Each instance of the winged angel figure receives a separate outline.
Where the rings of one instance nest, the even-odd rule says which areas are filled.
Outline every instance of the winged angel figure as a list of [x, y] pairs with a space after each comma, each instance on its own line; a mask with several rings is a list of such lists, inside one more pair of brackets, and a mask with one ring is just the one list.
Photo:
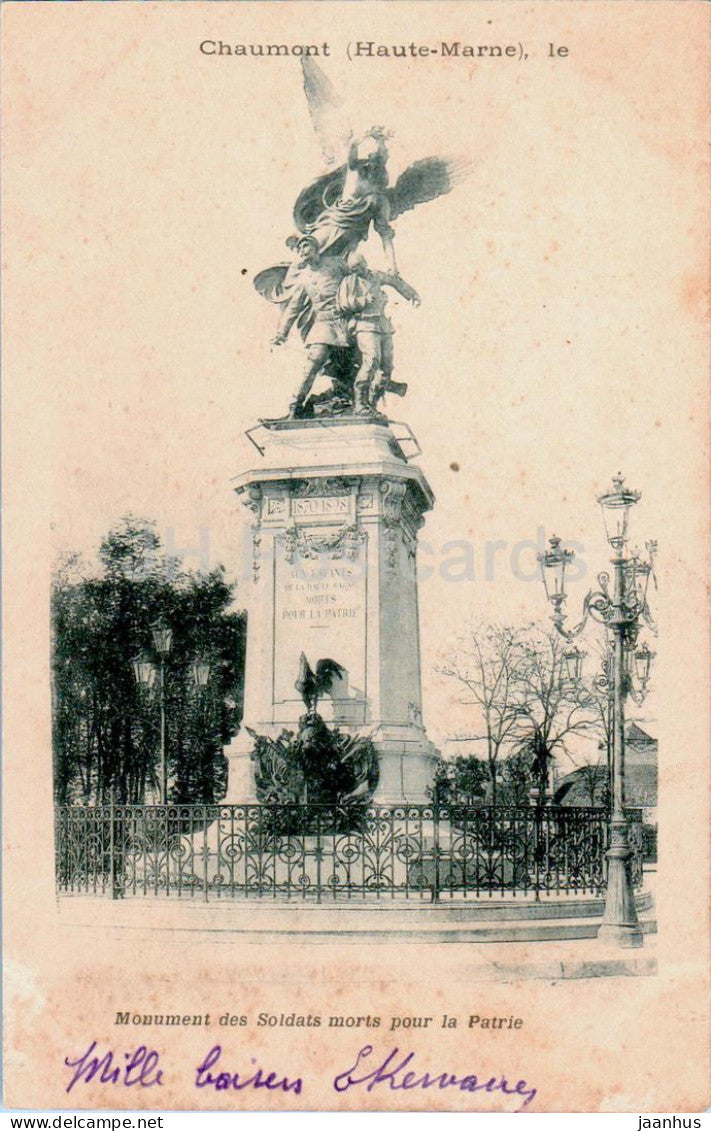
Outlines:
[[[341, 99], [311, 56], [302, 57], [305, 93], [313, 124], [327, 164], [333, 167], [340, 152], [348, 154], [345, 162], [316, 178], [298, 196], [293, 213], [296, 230], [285, 243], [296, 254], [292, 263], [281, 263], [259, 273], [253, 281], [260, 295], [282, 306], [282, 318], [273, 344], [282, 344], [295, 324], [304, 340], [307, 355], [300, 387], [289, 411], [293, 417], [356, 411], [368, 415], [376, 410], [379, 397], [388, 390], [403, 394], [406, 386], [392, 380], [392, 328], [386, 316], [382, 285], [396, 290], [417, 305], [418, 295], [399, 275], [395, 254], [393, 221], [412, 208], [447, 193], [470, 173], [469, 161], [434, 156], [413, 162], [398, 178], [393, 187], [389, 184], [387, 134], [383, 127], [374, 127], [357, 140], [348, 126]], [[381, 238], [389, 271], [371, 273], [357, 249], [370, 235], [371, 224]], [[314, 380], [323, 373], [333, 381], [330, 393], [308, 399]]]

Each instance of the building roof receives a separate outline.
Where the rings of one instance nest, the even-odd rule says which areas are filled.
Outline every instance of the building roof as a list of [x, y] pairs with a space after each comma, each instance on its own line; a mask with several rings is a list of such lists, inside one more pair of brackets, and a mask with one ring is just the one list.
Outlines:
[[657, 740], [651, 736], [634, 722], [628, 725], [626, 733], [626, 743], [637, 746], [652, 746], [656, 747], [658, 744]]
[[[586, 768], [578, 768], [557, 783], [553, 796], [555, 803], [568, 806], [602, 804], [605, 790], [605, 767], [598, 766], [599, 774], [591, 775], [586, 772]], [[657, 806], [657, 764], [633, 764], [626, 767], [625, 784], [626, 804], [632, 808]], [[590, 794], [590, 787], [595, 783], [595, 798], [593, 803]]]

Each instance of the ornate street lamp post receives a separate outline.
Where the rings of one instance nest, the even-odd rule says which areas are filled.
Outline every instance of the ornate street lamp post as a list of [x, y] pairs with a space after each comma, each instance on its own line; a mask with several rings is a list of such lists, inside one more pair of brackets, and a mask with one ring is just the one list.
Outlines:
[[608, 632], [606, 643], [606, 649], [602, 658], [601, 669], [592, 680], [593, 687], [601, 696], [605, 696], [604, 705], [600, 707], [604, 733], [607, 776], [607, 783], [610, 799], [612, 795], [613, 770], [612, 749], [613, 744], [612, 739], [614, 707], [613, 657], [611, 643]]
[[155, 686], [157, 671], [156, 667], [152, 660], [150, 655], [144, 652], [132, 660], [132, 664], [137, 686], [147, 693], [151, 692]]
[[153, 644], [159, 660], [158, 668], [145, 652], [132, 661], [137, 684], [148, 692], [156, 686], [156, 676], [159, 694], [160, 712], [160, 752], [159, 795], [161, 804], [167, 804], [166, 720], [165, 711], [165, 661], [172, 645], [172, 630], [162, 621], [158, 621], [152, 627]]
[[[604, 704], [600, 709], [604, 732], [608, 788], [612, 797], [613, 764], [612, 759], [612, 736], [614, 712], [614, 688], [613, 671], [614, 665], [612, 641], [608, 639], [605, 653], [602, 658], [601, 669], [593, 678], [592, 685], [595, 691], [605, 697]], [[626, 686], [627, 692], [636, 703], [641, 703], [646, 695], [652, 660], [655, 655], [645, 643], [639, 647], [626, 649]]]
[[[625, 811], [624, 779], [625, 739], [624, 735], [625, 721], [624, 706], [627, 695], [644, 695], [653, 655], [645, 645], [635, 650], [642, 619], [654, 630], [646, 596], [656, 543], [647, 543], [649, 561], [626, 553], [629, 513], [641, 496], [625, 486], [622, 476], [613, 478], [612, 489], [597, 498], [602, 510], [608, 540], [613, 551], [611, 576], [602, 572], [598, 578], [600, 589], [586, 595], [582, 622], [572, 630], [565, 629], [565, 571], [575, 555], [573, 551], [562, 548], [560, 538], [549, 539], [549, 549], [538, 557], [547, 596], [553, 607], [552, 619], [557, 631], [570, 642], [582, 631], [589, 616], [606, 626], [611, 640], [610, 686], [612, 713], [612, 809], [610, 821], [610, 845], [607, 853], [608, 877], [605, 909], [598, 937], [628, 947], [643, 946], [643, 934], [638, 921], [630, 873], [629, 823]], [[641, 685], [641, 692], [636, 692], [632, 684], [633, 669]]]
[[160, 796], [162, 804], [167, 804], [167, 773], [166, 740], [165, 687], [165, 662], [170, 650], [172, 642], [172, 630], [160, 619], [152, 627], [152, 632], [154, 647], [159, 659], [160, 726]]
[[203, 727], [205, 727], [207, 719], [206, 702], [205, 690], [208, 684], [211, 672], [209, 660], [205, 655], [199, 654], [195, 658], [192, 664], [192, 670], [193, 678], [197, 693], [200, 715]]
[[[152, 627], [153, 646], [159, 661], [157, 668], [150, 655], [144, 653], [136, 657], [132, 663], [137, 684], [146, 691], [152, 691], [156, 686], [159, 693], [160, 715], [160, 767], [159, 776], [160, 804], [167, 804], [168, 783], [167, 778], [165, 687], [165, 662], [172, 645], [172, 630], [162, 621], [158, 621]], [[209, 681], [211, 670], [209, 659], [203, 655], [197, 655], [192, 664], [192, 676], [198, 692], [201, 696]]]

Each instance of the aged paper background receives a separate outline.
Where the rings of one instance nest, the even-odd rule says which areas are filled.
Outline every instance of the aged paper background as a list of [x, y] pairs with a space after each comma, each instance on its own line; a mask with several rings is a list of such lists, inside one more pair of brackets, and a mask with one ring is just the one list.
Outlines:
[[[694, 3], [327, 3], [305, 4], [8, 3], [3, 12], [4, 232], [4, 827], [5, 1103], [14, 1106], [234, 1107], [234, 1098], [195, 1092], [193, 1071], [210, 1038], [197, 1030], [153, 1034], [169, 1067], [170, 1087], [136, 1094], [92, 1086], [67, 1098], [63, 1059], [95, 1039], [107, 1048], [136, 1038], [113, 1027], [116, 1009], [144, 1012], [420, 1014], [514, 1014], [525, 1019], [521, 1031], [485, 1034], [433, 1028], [412, 1038], [421, 1067], [504, 1072], [536, 1084], [538, 1111], [696, 1111], [708, 1105], [708, 388], [708, 6]], [[179, 548], [196, 546], [207, 529], [210, 558], [238, 572], [241, 518], [228, 479], [253, 463], [243, 432], [258, 418], [282, 413], [293, 387], [296, 353], [268, 351], [275, 315], [251, 287], [254, 271], [281, 258], [295, 194], [322, 165], [301, 92], [299, 60], [206, 57], [198, 49], [205, 38], [236, 42], [331, 43], [331, 58], [319, 60], [353, 107], [357, 130], [381, 122], [395, 131], [391, 152], [399, 167], [435, 151], [470, 154], [475, 173], [463, 188], [402, 218], [396, 238], [400, 269], [422, 294], [422, 310], [397, 309], [397, 373], [412, 389], [400, 410], [424, 448], [420, 461], [439, 499], [423, 533], [436, 554], [452, 539], [471, 539], [481, 564], [486, 542], [536, 539], [538, 525], [583, 543], [590, 576], [607, 563], [595, 495], [619, 468], [645, 495], [634, 517], [641, 535], [660, 539], [659, 643], [652, 704], [660, 743], [658, 915], [657, 977], [477, 981], [480, 965], [505, 958], [492, 947], [245, 944], [224, 933], [112, 929], [110, 903], [79, 925], [57, 909], [53, 881], [48, 592], [52, 562], [59, 549], [91, 550], [112, 522], [129, 510], [154, 516]], [[514, 577], [504, 554], [493, 578], [452, 584], [435, 572], [420, 591], [425, 720], [435, 742], [456, 730], [448, 690], [435, 673], [439, 652], [465, 616], [540, 618], [545, 612], [540, 586]], [[309, 1081], [302, 1098], [272, 1096], [272, 1107], [403, 1108], [399, 1093], [335, 1096], [330, 1078], [353, 1062], [360, 1033], [256, 1028], [224, 1036], [225, 1048]], [[523, 43], [528, 59], [347, 59], [348, 42]], [[467, 1095], [411, 1092], [407, 1107], [469, 1109]], [[562, 956], [555, 944], [517, 945], [521, 964]], [[567, 45], [568, 58], [547, 58], [550, 43]]]

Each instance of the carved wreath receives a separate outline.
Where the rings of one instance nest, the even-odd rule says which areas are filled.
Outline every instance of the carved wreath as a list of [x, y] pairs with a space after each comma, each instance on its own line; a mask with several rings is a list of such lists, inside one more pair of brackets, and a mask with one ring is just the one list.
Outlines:
[[329, 535], [321, 536], [306, 534], [302, 527], [294, 526], [289, 527], [281, 538], [284, 547], [285, 559], [291, 565], [298, 556], [304, 559], [315, 559], [324, 553], [334, 559], [345, 559], [353, 560], [357, 557], [360, 543], [366, 538], [364, 532], [353, 524], [342, 528], [338, 531]]

